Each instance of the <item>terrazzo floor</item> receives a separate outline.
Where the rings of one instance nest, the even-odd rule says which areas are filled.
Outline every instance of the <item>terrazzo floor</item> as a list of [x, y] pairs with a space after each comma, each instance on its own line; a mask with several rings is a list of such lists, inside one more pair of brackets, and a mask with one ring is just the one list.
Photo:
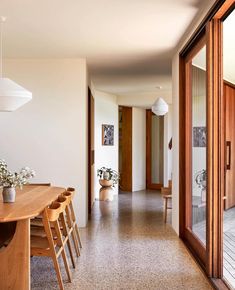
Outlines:
[[[143, 191], [132, 193], [122, 193], [111, 202], [102, 202], [96, 201], [87, 228], [81, 229], [81, 233], [83, 244], [81, 255], [76, 262], [76, 269], [72, 271], [73, 283], [67, 283], [65, 272], [61, 262], [62, 273], [64, 278], [65, 289], [100, 290], [125, 289], [136, 290], [140, 289], [171, 290], [177, 289], [194, 290], [213, 289], [207, 281], [203, 274], [169, 224], [164, 224], [163, 219], [163, 202], [160, 194], [152, 191]], [[31, 289], [59, 289], [53, 265], [49, 258], [43, 258], [33, 257], [31, 260]]]

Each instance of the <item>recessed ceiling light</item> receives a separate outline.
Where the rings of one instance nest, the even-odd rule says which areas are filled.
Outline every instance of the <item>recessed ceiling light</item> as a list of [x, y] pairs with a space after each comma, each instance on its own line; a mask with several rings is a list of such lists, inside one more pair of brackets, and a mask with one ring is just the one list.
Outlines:
[[158, 89], [162, 89], [162, 86], [159, 85], [155, 87]]

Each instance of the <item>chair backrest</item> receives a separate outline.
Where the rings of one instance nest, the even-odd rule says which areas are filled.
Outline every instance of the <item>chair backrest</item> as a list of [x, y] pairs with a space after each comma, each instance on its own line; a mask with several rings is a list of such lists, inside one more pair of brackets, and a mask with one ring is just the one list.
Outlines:
[[63, 212], [70, 202], [70, 199], [68, 197], [61, 195], [57, 198], [56, 202], [59, 202], [61, 205], [61, 212]]
[[60, 203], [55, 201], [56, 202], [53, 202], [50, 206], [45, 209], [45, 210], [47, 214], [48, 219], [50, 222], [54, 222], [54, 221], [58, 220], [59, 217], [61, 212], [61, 205]]
[[67, 198], [67, 199], [70, 204], [71, 198], [72, 200], [73, 195], [71, 191], [65, 191], [62, 195]]
[[76, 190], [74, 189], [76, 188], [69, 187], [68, 186], [67, 191], [71, 193], [72, 196], [71, 197], [73, 198]]

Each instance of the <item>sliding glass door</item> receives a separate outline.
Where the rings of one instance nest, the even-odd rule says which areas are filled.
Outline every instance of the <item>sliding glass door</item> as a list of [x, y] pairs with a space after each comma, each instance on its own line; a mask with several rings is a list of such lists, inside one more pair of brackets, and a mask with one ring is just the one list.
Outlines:
[[206, 38], [204, 34], [186, 55], [183, 60], [183, 71], [185, 88], [184, 89], [184, 124], [182, 124], [184, 127], [184, 165], [185, 178], [184, 189], [184, 219], [181, 234], [182, 238], [189, 244], [191, 248], [196, 254], [203, 265], [206, 265], [206, 255], [207, 239], [206, 235], [207, 223], [207, 139], [207, 77], [206, 50]]
[[[214, 284], [220, 289], [224, 288], [223, 276], [231, 288], [235, 286], [235, 276], [231, 278], [231, 274], [235, 273], [234, 260], [235, 238], [232, 216], [234, 209], [235, 201], [233, 189], [234, 177], [233, 165], [234, 159], [233, 148], [234, 128], [235, 120], [234, 116], [235, 106], [235, 81], [231, 82], [231, 74], [228, 74], [228, 68], [234, 68], [233, 62], [234, 58], [233, 39], [234, 32], [233, 11], [235, 4], [234, 0], [227, 0], [212, 8], [211, 13], [194, 34], [190, 40], [180, 53], [180, 94], [179, 111], [180, 121], [179, 125], [180, 133], [179, 171], [180, 213], [180, 236], [203, 268], [208, 276], [212, 278]], [[226, 54], [226, 50], [233, 53], [233, 57]], [[223, 46], [223, 34], [225, 40], [227, 35], [227, 45], [225, 41]], [[226, 57], [229, 58], [226, 66]], [[231, 29], [227, 27], [230, 23]]]

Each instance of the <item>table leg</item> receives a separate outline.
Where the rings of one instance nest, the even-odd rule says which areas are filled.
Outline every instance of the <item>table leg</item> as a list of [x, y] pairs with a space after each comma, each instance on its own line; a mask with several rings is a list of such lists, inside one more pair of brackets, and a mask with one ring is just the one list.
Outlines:
[[0, 249], [0, 289], [19, 290], [30, 290], [30, 219], [26, 219], [24, 220], [17, 221], [15, 233], [12, 239], [7, 246]]

